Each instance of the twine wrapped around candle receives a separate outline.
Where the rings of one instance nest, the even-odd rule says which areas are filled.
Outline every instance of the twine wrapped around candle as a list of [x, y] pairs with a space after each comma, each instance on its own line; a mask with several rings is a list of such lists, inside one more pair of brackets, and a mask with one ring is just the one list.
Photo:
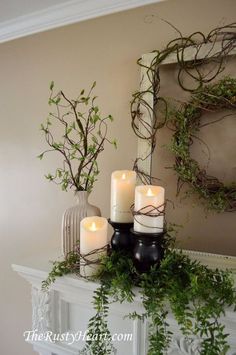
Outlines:
[[[165, 217], [166, 202], [164, 202], [164, 203], [158, 206], [149, 205], [145, 206], [140, 209], [136, 211], [135, 211], [134, 207], [134, 203], [131, 207], [131, 211], [134, 218], [134, 221], [143, 226], [151, 229], [157, 229], [158, 227], [146, 225], [146, 224], [140, 222], [140, 220], [135, 216], [145, 216], [153, 218], [160, 217], [164, 217], [164, 225], [166, 224]], [[159, 229], [162, 230], [162, 228]]]
[[[153, 217], [164, 216], [165, 214], [166, 202], [160, 205], [161, 206], [156, 207], [152, 205], [149, 205], [145, 206], [137, 211], [134, 210], [134, 203], [131, 207], [131, 209], [133, 216], [138, 215], [143, 215]], [[143, 211], [147, 209], [149, 209], [148, 213]], [[156, 213], [152, 213], [155, 211], [156, 211]]]
[[165, 197], [165, 190], [162, 186], [148, 185], [139, 185], [141, 186], [136, 186], [135, 190], [134, 213], [133, 212], [134, 220], [134, 231], [142, 233], [157, 233], [163, 231], [164, 219]]
[[95, 249], [86, 254], [82, 254], [79, 249], [79, 247], [78, 246], [77, 251], [80, 261], [80, 271], [79, 273], [81, 277], [88, 278], [92, 278], [92, 276], [96, 274], [101, 264], [101, 258], [106, 255], [110, 249], [110, 245], [108, 244], [101, 248]]
[[[109, 255], [111, 250], [111, 248], [109, 244], [108, 244], [101, 248], [96, 249], [86, 254], [81, 254], [79, 245], [77, 244], [74, 251], [72, 252], [67, 253], [66, 257], [65, 255], [65, 260], [70, 259], [71, 254], [75, 255], [75, 252], [77, 256], [73, 265], [70, 262], [70, 268], [72, 273], [77, 275], [78, 277], [88, 279], [93, 279], [93, 275], [91, 275], [91, 273], [86, 274], [86, 267], [94, 267], [96, 268], [102, 265], [101, 260], [102, 257], [107, 254]], [[83, 269], [83, 272], [81, 272], [81, 269]]]

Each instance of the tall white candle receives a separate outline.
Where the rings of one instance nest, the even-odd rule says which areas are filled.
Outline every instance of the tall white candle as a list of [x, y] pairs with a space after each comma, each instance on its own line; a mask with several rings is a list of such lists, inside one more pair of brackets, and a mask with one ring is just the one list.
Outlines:
[[[135, 205], [134, 209], [137, 213], [139, 211], [143, 213], [157, 214], [164, 211], [164, 205], [165, 197], [164, 199], [165, 192], [164, 188], [160, 186], [146, 185], [137, 186], [135, 190]], [[134, 220], [134, 231], [144, 233], [159, 233], [163, 231], [164, 219], [164, 215], [157, 216], [135, 215]], [[158, 208], [158, 211], [155, 209], [152, 207]]]
[[[108, 227], [108, 223], [106, 219], [102, 217], [92, 216], [94, 217], [87, 217], [82, 220], [80, 224], [80, 251], [81, 255], [85, 255], [97, 249], [103, 248], [107, 244], [108, 240], [108, 233], [107, 235]], [[82, 259], [80, 263], [80, 273], [84, 276], [90, 276], [96, 272], [97, 268], [97, 264], [86, 265], [85, 261]], [[95, 253], [89, 256], [86, 256], [86, 260], [95, 261], [103, 254], [101, 253]]]
[[111, 177], [111, 210], [110, 217], [111, 221], [115, 222], [124, 223], [133, 223], [133, 217], [130, 208], [134, 201], [135, 190], [136, 180], [136, 174], [134, 171], [124, 170], [114, 171]]

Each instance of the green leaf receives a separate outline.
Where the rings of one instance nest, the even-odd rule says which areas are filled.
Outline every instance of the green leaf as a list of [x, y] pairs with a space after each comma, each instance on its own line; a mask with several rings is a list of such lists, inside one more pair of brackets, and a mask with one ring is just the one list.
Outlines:
[[59, 178], [62, 176], [62, 171], [61, 170], [57, 170], [57, 174]]
[[54, 87], [54, 81], [51, 81], [50, 86], [50, 90], [52, 91]]
[[97, 138], [94, 136], [93, 135], [92, 140], [93, 142], [97, 144], [98, 142]]
[[41, 161], [44, 156], [44, 153], [42, 153], [36, 157], [39, 158]]
[[66, 135], [70, 134], [73, 128], [71, 127], [67, 127], [66, 130]]
[[71, 125], [72, 128], [75, 129], [76, 129], [76, 125], [74, 121]]
[[95, 114], [95, 116], [94, 114], [91, 118], [92, 123], [95, 124], [96, 124], [96, 122], [100, 120], [100, 117], [99, 116]]
[[117, 149], [117, 140], [115, 138], [111, 143], [114, 145], [115, 149]]
[[51, 117], [48, 117], [47, 120], [47, 124], [48, 126], [53, 124], [51, 122]]
[[55, 143], [52, 144], [52, 147], [57, 150], [58, 149], [60, 148], [60, 144], [59, 144], [55, 142]]
[[50, 181], [54, 180], [54, 178], [50, 173], [48, 175], [44, 175], [46, 176], [44, 177]]

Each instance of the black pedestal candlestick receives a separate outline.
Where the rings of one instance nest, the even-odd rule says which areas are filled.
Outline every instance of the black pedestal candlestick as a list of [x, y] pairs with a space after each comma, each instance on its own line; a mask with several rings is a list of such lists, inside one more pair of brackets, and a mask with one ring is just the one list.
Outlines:
[[159, 264], [164, 255], [164, 251], [162, 246], [162, 242], [165, 232], [156, 233], [150, 234], [152, 233], [142, 233], [131, 230], [132, 236], [134, 240], [133, 254], [133, 258], [134, 264], [138, 272], [143, 273], [150, 271], [151, 267]]
[[111, 239], [111, 243], [112, 249], [117, 251], [122, 249], [127, 251], [131, 250], [132, 244], [132, 235], [130, 231], [130, 230], [133, 226], [133, 223], [124, 223], [114, 222], [109, 219], [108, 221], [110, 225], [114, 228], [114, 233]]

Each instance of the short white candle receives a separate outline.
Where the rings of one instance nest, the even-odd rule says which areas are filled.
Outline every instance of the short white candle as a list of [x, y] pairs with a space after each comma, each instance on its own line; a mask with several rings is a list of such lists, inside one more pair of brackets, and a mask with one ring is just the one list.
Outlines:
[[[160, 186], [146, 185], [137, 186], [135, 190], [135, 204], [134, 209], [137, 213], [139, 211], [142, 213], [158, 214], [158, 212], [164, 211], [165, 192], [164, 188]], [[142, 233], [159, 233], [163, 231], [164, 219], [164, 215], [154, 217], [150, 216], [142, 215], [135, 215], [134, 220], [134, 231]], [[155, 209], [152, 207], [158, 208], [158, 211]]]
[[[106, 219], [102, 217], [92, 216], [94, 217], [87, 217], [82, 220], [80, 224], [80, 255], [86, 255], [95, 250], [102, 248], [107, 245], [108, 239], [107, 233], [108, 229], [108, 223]], [[83, 276], [90, 276], [97, 271], [97, 265], [84, 265], [85, 263], [82, 258], [81, 264], [80, 262], [81, 269], [80, 271]], [[95, 253], [90, 256], [85, 258], [93, 261], [97, 260], [102, 254], [101, 251], [99, 254]]]
[[106, 219], [102, 217], [92, 216], [94, 217], [87, 217], [82, 220], [80, 224], [80, 253], [84, 255], [89, 253], [94, 250], [99, 249], [103, 247], [107, 244], [107, 235], [108, 223]]
[[111, 177], [111, 210], [110, 217], [111, 221], [115, 222], [124, 223], [133, 223], [133, 217], [132, 213], [130, 209], [131, 205], [133, 205], [134, 201], [135, 190], [136, 180], [136, 174], [134, 171], [124, 170], [114, 171]]

